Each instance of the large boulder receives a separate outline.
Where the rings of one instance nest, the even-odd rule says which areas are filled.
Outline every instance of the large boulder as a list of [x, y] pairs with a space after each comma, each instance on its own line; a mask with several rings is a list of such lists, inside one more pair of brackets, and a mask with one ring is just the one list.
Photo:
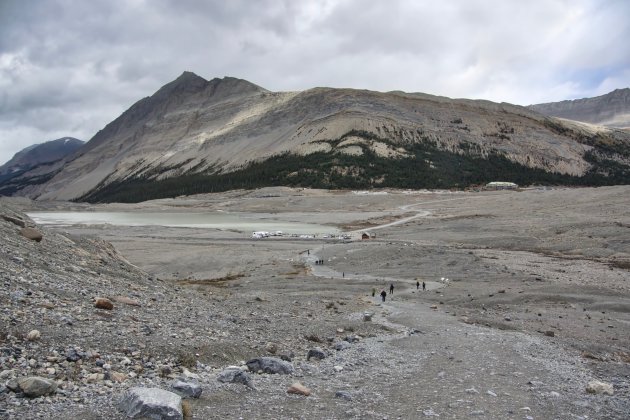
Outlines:
[[119, 408], [130, 418], [144, 418], [154, 420], [183, 420], [182, 403], [181, 397], [174, 393], [158, 388], [152, 388], [134, 387], [127, 391], [119, 404]]
[[261, 357], [250, 360], [246, 363], [249, 370], [256, 373], [261, 372], [271, 374], [291, 374], [294, 370], [292, 364], [288, 362], [282, 360], [278, 358], [270, 357]]
[[174, 392], [185, 398], [199, 398], [202, 392], [202, 387], [198, 382], [194, 381], [186, 381], [178, 379], [171, 383], [171, 387]]
[[34, 376], [32, 377], [19, 378], [17, 382], [20, 389], [24, 394], [26, 396], [30, 398], [34, 398], [55, 393], [57, 389], [57, 385], [55, 381], [48, 379]]
[[34, 228], [26, 227], [21, 229], [20, 230], [20, 234], [24, 237], [28, 239], [33, 240], [40, 243], [43, 238], [43, 236], [41, 232]]

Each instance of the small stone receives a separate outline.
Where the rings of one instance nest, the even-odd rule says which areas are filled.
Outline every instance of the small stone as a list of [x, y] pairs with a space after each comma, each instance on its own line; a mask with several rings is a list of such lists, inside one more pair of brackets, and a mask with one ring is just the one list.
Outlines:
[[340, 341], [335, 344], [335, 350], [340, 351], [345, 350], [351, 347], [351, 344], [346, 341]]
[[36, 229], [34, 228], [27, 227], [20, 229], [20, 234], [24, 237], [31, 240], [38, 242], [42, 242], [40, 241], [44, 238], [43, 237], [42, 233]]
[[588, 383], [586, 390], [588, 393], [597, 394], [603, 394], [612, 396], [614, 393], [613, 385], [608, 383], [603, 382], [595, 380]]
[[327, 357], [326, 356], [326, 355], [322, 349], [318, 347], [311, 349], [308, 352], [307, 357], [307, 361], [308, 361], [312, 358], [319, 359], [317, 360], [322, 360]]
[[95, 303], [95, 307], [100, 309], [111, 310], [114, 308], [113, 304], [109, 299], [105, 298], [96, 298]]
[[265, 349], [268, 353], [275, 354], [278, 350], [278, 346], [277, 344], [272, 342], [268, 342], [265, 347]]
[[374, 316], [374, 313], [370, 312], [364, 312], [363, 317], [363, 321], [368, 322], [370, 322], [371, 321], [373, 316]]
[[307, 396], [311, 395], [311, 390], [306, 387], [299, 382], [295, 382], [287, 389], [287, 393]]
[[346, 399], [344, 400], [351, 401], [352, 399], [352, 394], [346, 391], [336, 391], [335, 396], [337, 398]]
[[491, 390], [489, 390], [488, 389], [487, 394], [494, 397], [497, 397], [497, 394]]
[[480, 392], [473, 387], [471, 388], [465, 390], [465, 391], [470, 394], [477, 394]]
[[475, 410], [470, 412], [470, 415], [475, 416], [483, 415], [486, 413], [482, 410]]
[[549, 337], [553, 337], [555, 336], [555, 332], [550, 330], [546, 330], [548, 331], [545, 331], [544, 335]]
[[127, 378], [127, 376], [123, 373], [113, 371], [115, 372], [110, 372], [110, 377], [111, 381], [115, 382], [120, 383], [124, 382]]
[[36, 330], [31, 330], [27, 335], [27, 337], [26, 337], [28, 341], [34, 341], [38, 340], [41, 336], [41, 335], [40, 331], [35, 329]]

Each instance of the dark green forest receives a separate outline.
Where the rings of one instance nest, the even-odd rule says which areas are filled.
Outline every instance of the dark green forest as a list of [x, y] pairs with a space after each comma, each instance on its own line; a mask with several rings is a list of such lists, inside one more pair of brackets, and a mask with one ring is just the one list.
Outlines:
[[[149, 176], [137, 176], [97, 187], [76, 200], [91, 202], [138, 202], [146, 200], [204, 193], [219, 192], [235, 189], [252, 189], [268, 186], [282, 186], [336, 189], [400, 188], [407, 189], [460, 189], [477, 186], [493, 181], [510, 181], [523, 186], [534, 185], [598, 186], [630, 183], [630, 168], [606, 157], [606, 153], [586, 153], [585, 158], [594, 165], [590, 172], [581, 177], [552, 173], [513, 162], [498, 153], [483, 158], [472, 150], [463, 150], [462, 154], [439, 150], [434, 142], [426, 139], [422, 142], [403, 144], [409, 156], [402, 158], [384, 158], [373, 153], [368, 147], [363, 147], [363, 155], [349, 155], [333, 151], [301, 155], [286, 153], [258, 162], [253, 162], [238, 170], [228, 173], [207, 172], [190, 174], [155, 181], [156, 170]], [[351, 135], [390, 144], [389, 140], [378, 138], [371, 133], [351, 131], [339, 139], [326, 141], [334, 147], [346, 137]]]

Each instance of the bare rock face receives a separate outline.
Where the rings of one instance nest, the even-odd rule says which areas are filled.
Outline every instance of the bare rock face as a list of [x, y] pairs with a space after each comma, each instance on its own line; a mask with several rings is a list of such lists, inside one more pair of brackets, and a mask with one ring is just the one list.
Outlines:
[[120, 402], [119, 407], [129, 418], [142, 418], [168, 420], [183, 420], [182, 405], [181, 397], [174, 393], [157, 388], [147, 388], [135, 387], [128, 390]]
[[41, 242], [43, 238], [43, 234], [38, 230], [34, 228], [27, 227], [20, 230], [20, 234], [24, 237], [28, 239], [30, 239], [36, 242]]

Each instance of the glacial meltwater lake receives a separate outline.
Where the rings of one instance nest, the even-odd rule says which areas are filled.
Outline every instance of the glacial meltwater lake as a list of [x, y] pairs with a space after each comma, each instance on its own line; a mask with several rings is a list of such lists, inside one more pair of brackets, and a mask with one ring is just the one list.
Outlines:
[[307, 234], [311, 235], [326, 234], [336, 234], [340, 231], [334, 227], [322, 225], [290, 221], [282, 221], [255, 214], [210, 212], [206, 213], [160, 212], [74, 212], [32, 212], [26, 213], [37, 223], [43, 225], [56, 225], [60, 226], [79, 225], [101, 225], [106, 224], [120, 226], [155, 226], [235, 230], [250, 233], [254, 231], [266, 231], [270, 232], [281, 231], [285, 234]]

